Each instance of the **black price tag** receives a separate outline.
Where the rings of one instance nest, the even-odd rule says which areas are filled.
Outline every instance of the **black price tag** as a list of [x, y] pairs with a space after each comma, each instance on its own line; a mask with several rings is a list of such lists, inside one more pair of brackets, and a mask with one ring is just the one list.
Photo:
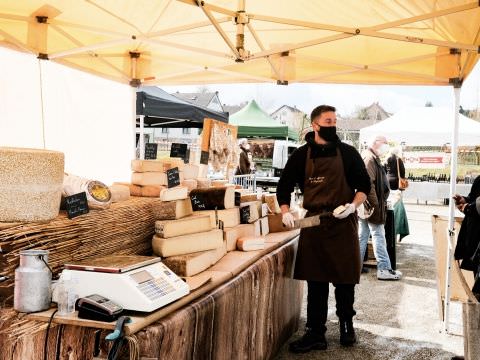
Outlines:
[[157, 152], [158, 144], [156, 143], [146, 143], [145, 146], [145, 154], [144, 159], [149, 160], [147, 159], [153, 160], [157, 159]]
[[180, 183], [179, 172], [178, 167], [177, 167], [167, 170], [166, 175], [167, 173], [167, 180], [168, 184], [167, 187], [170, 188], [174, 187], [181, 184]]
[[192, 208], [194, 211], [201, 210], [206, 210], [206, 205], [202, 194], [194, 194], [196, 195], [191, 195], [190, 199], [191, 199]]
[[67, 213], [68, 218], [71, 219], [78, 216], [88, 213], [89, 209], [86, 194], [85, 192], [81, 192], [70, 196], [65, 197], [65, 205]]
[[240, 220], [241, 224], [248, 224], [250, 219], [250, 208], [248, 205], [240, 208]]
[[235, 192], [234, 195], [235, 196], [234, 201], [234, 205], [236, 206], [240, 206], [241, 200], [241, 193], [239, 192]]
[[187, 144], [177, 143], [172, 143], [171, 146], [170, 153], [170, 157], [177, 157], [182, 158], [185, 162], [189, 161], [187, 159]]
[[209, 152], [207, 151], [208, 152], [204, 151], [201, 151], [200, 165], [201, 164], [208, 165], [209, 156]]

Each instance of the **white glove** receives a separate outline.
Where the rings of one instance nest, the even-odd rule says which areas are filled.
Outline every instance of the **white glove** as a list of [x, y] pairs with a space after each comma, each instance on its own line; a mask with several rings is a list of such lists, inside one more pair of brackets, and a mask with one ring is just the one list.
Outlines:
[[347, 203], [344, 205], [345, 209], [344, 211], [338, 214], [335, 214], [334, 212], [333, 216], [338, 219], [343, 219], [347, 217], [356, 211], [356, 208], [354, 204], [350, 203]]
[[289, 212], [286, 212], [282, 214], [282, 222], [286, 227], [293, 228], [294, 226], [294, 219], [293, 215]]

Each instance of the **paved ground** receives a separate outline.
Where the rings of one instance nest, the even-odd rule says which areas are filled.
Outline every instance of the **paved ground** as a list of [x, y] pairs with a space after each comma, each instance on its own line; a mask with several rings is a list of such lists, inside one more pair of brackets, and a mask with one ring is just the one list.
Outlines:
[[[463, 355], [463, 343], [461, 317], [461, 304], [452, 303], [450, 330], [454, 335], [445, 334], [439, 315], [431, 219], [431, 214], [448, 215], [448, 207], [439, 205], [418, 205], [414, 203], [406, 203], [410, 229], [410, 235], [397, 244], [397, 268], [403, 272], [404, 276], [400, 282], [377, 281], [375, 271], [370, 270], [369, 274], [362, 274], [361, 283], [356, 288], [356, 305], [357, 315], [353, 321], [357, 330], [358, 344], [351, 348], [344, 348], [339, 345], [338, 323], [336, 314], [332, 289], [330, 299], [327, 337], [328, 349], [324, 351], [314, 351], [302, 355], [290, 354], [286, 343], [275, 359], [318, 359], [407, 360], [428, 359], [437, 360], [449, 359], [455, 355]], [[288, 342], [297, 339], [303, 332], [306, 314], [306, 293], [305, 293], [301, 318], [302, 323], [299, 330]]]

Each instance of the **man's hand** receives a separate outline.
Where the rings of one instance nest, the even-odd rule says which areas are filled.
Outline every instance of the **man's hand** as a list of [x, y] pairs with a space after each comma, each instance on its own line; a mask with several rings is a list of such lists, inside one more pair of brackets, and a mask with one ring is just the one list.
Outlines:
[[294, 219], [293, 215], [289, 212], [286, 212], [282, 214], [282, 222], [286, 227], [293, 228], [294, 226]]
[[354, 204], [352, 203], [347, 203], [344, 205], [345, 209], [344, 211], [338, 214], [334, 214], [336, 213], [334, 212], [333, 216], [338, 219], [343, 219], [347, 217], [351, 214], [355, 212], [356, 208]]

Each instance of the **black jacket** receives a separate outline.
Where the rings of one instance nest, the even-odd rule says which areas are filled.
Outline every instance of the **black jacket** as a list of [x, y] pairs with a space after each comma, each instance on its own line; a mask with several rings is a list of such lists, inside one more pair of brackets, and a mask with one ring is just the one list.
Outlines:
[[[391, 190], [398, 190], [399, 177], [401, 178], [405, 178], [405, 168], [402, 159], [398, 158], [396, 155], [392, 154], [387, 160], [385, 167], [389, 184]], [[397, 166], [397, 158], [398, 160], [398, 169]]]
[[287, 162], [280, 178], [277, 188], [277, 198], [280, 205], [290, 205], [290, 198], [295, 185], [298, 185], [302, 193], [304, 192], [305, 173], [308, 147], [311, 147], [311, 157], [314, 158], [320, 157], [335, 156], [337, 146], [340, 150], [347, 182], [353, 194], [354, 190], [368, 194], [370, 190], [370, 180], [363, 161], [357, 150], [353, 147], [340, 141], [337, 136], [337, 142], [324, 145], [319, 145], [314, 142], [314, 132], [309, 132], [306, 136], [307, 143], [294, 151]]
[[463, 259], [461, 266], [464, 269], [476, 271], [480, 263], [480, 251], [479, 247], [480, 239], [480, 176], [477, 176], [472, 185], [470, 193], [465, 199], [468, 204], [464, 212], [465, 214], [460, 230], [454, 255], [456, 260]]

